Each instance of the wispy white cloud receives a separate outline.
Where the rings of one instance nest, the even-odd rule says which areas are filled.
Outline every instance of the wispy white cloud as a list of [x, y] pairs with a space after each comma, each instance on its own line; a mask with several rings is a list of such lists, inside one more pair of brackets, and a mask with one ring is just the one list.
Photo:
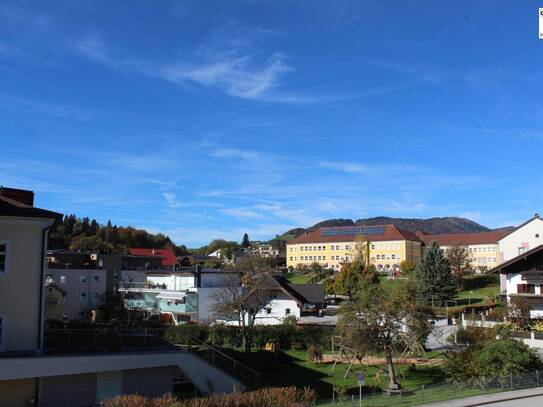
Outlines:
[[327, 97], [291, 94], [281, 89], [281, 78], [295, 69], [287, 63], [284, 56], [278, 52], [273, 53], [262, 59], [260, 54], [234, 49], [227, 51], [218, 51], [198, 62], [159, 62], [131, 57], [119, 57], [114, 54], [102, 38], [96, 35], [92, 35], [77, 41], [73, 41], [68, 44], [70, 49], [82, 56], [123, 72], [140, 74], [170, 82], [182, 86], [193, 84], [216, 89], [227, 95], [244, 99], [274, 102], [299, 103], [313, 103], [332, 100], [333, 98]]
[[94, 120], [99, 113], [94, 110], [86, 109], [67, 105], [44, 102], [17, 97], [5, 96], [0, 96], [0, 108], [27, 112], [58, 119], [64, 119], [84, 122]]
[[251, 210], [243, 208], [222, 208], [224, 209], [220, 209], [220, 212], [226, 215], [239, 219], [261, 219], [265, 217], [260, 213], [253, 210]]
[[320, 161], [319, 166], [324, 169], [329, 169], [347, 173], [358, 174], [367, 173], [371, 170], [369, 168], [360, 164], [356, 163], [339, 162], [333, 161], [335, 162], [329, 161]]
[[386, 61], [375, 59], [364, 59], [362, 60], [374, 66], [400, 73], [408, 76], [415, 77], [418, 82], [425, 82], [433, 85], [437, 85], [441, 83], [443, 79], [443, 75], [439, 74], [435, 69], [407, 63], [399, 63]]

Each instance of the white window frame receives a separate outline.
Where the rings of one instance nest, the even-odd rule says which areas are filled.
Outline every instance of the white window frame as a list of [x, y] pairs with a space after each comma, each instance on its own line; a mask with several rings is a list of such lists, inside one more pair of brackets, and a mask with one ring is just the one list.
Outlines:
[[0, 244], [6, 246], [5, 253], [5, 269], [4, 271], [0, 271], [0, 277], [9, 275], [11, 263], [11, 242], [6, 240], [0, 240]]

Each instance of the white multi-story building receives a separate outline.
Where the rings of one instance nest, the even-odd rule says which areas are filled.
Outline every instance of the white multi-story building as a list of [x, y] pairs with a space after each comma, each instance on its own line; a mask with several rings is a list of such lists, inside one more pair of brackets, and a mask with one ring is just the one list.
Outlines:
[[207, 269], [197, 266], [193, 267], [182, 267], [175, 271], [157, 270], [146, 271], [144, 282], [121, 282], [120, 292], [125, 293], [125, 302], [129, 308], [141, 309], [153, 314], [159, 314], [169, 317], [174, 324], [178, 324], [193, 321], [208, 323], [215, 321], [214, 307], [218, 299], [217, 294], [221, 289], [237, 287], [241, 291], [241, 284], [238, 272], [215, 269]]

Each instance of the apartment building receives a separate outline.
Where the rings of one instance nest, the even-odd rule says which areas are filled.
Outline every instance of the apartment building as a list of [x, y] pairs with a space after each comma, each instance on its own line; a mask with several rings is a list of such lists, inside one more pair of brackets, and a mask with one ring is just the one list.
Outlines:
[[435, 235], [425, 234], [421, 232], [417, 232], [417, 234], [427, 247], [434, 240], [445, 253], [451, 246], [462, 246], [467, 248], [469, 255], [469, 260], [471, 268], [476, 271], [481, 272], [496, 267], [500, 262], [500, 257], [499, 240], [507, 235], [508, 231], [489, 231], [491, 232], [448, 234], [443, 234]]
[[359, 226], [349, 227], [333, 227], [319, 228], [305, 233], [288, 242], [287, 243], [287, 267], [298, 268], [311, 265], [314, 261], [324, 267], [339, 270], [342, 264], [352, 262], [358, 250], [362, 250], [368, 258], [370, 263], [374, 265], [380, 271], [393, 271], [398, 270], [402, 261], [406, 260], [416, 264], [420, 261], [422, 246], [422, 241], [414, 234], [400, 229], [393, 224], [386, 225]]
[[[142, 335], [133, 335], [133, 339], [119, 346], [122, 336], [113, 339], [111, 331], [99, 337], [105, 347], [91, 341], [91, 346], [86, 345], [98, 332], [85, 333], [80, 343], [76, 343], [75, 332], [60, 330], [63, 332], [44, 330], [45, 309], [44, 292], [46, 267], [45, 262], [48, 232], [56, 220], [61, 218], [61, 214], [33, 207], [34, 194], [30, 191], [0, 187], [0, 407], [38, 406], [43, 407], [94, 406], [104, 399], [120, 394], [135, 393], [150, 396], [158, 396], [172, 391], [174, 374], [181, 374], [193, 383], [200, 392], [231, 392], [235, 388], [244, 390], [243, 384], [196, 356], [166, 343], [151, 350], [143, 346]], [[131, 343], [139, 340], [136, 354]], [[106, 344], [116, 342], [113, 348]]]
[[56, 250], [47, 252], [47, 260], [46, 283], [53, 283], [65, 291], [64, 310], [67, 320], [86, 320], [90, 319], [92, 310], [96, 309], [102, 303], [107, 287], [107, 271], [102, 268], [98, 268], [90, 253], [75, 251]]
[[160, 315], [162, 320], [178, 324], [196, 321], [206, 323], [215, 322], [214, 306], [217, 300], [216, 295], [218, 291], [227, 287], [231, 288], [238, 287], [241, 291], [241, 284], [239, 273], [225, 270], [203, 268], [199, 266], [192, 267], [182, 267], [176, 270], [150, 270], [145, 273], [146, 277], [144, 282], [122, 282], [119, 291], [124, 294], [125, 303], [128, 308], [146, 311], [151, 315]]

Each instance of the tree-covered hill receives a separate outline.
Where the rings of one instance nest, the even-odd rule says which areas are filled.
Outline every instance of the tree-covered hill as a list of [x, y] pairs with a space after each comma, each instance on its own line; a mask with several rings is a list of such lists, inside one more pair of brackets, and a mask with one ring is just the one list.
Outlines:
[[88, 217], [80, 218], [75, 215], [66, 215], [62, 221], [57, 223], [49, 234], [48, 249], [58, 249], [79, 250], [106, 253], [126, 253], [130, 247], [151, 248], [173, 248], [177, 255], [183, 254], [187, 254], [186, 246], [176, 246], [169, 237], [162, 234], [152, 234], [144, 230], [131, 227], [125, 227], [113, 225], [110, 221], [105, 225], [101, 225], [94, 219], [89, 219]]

